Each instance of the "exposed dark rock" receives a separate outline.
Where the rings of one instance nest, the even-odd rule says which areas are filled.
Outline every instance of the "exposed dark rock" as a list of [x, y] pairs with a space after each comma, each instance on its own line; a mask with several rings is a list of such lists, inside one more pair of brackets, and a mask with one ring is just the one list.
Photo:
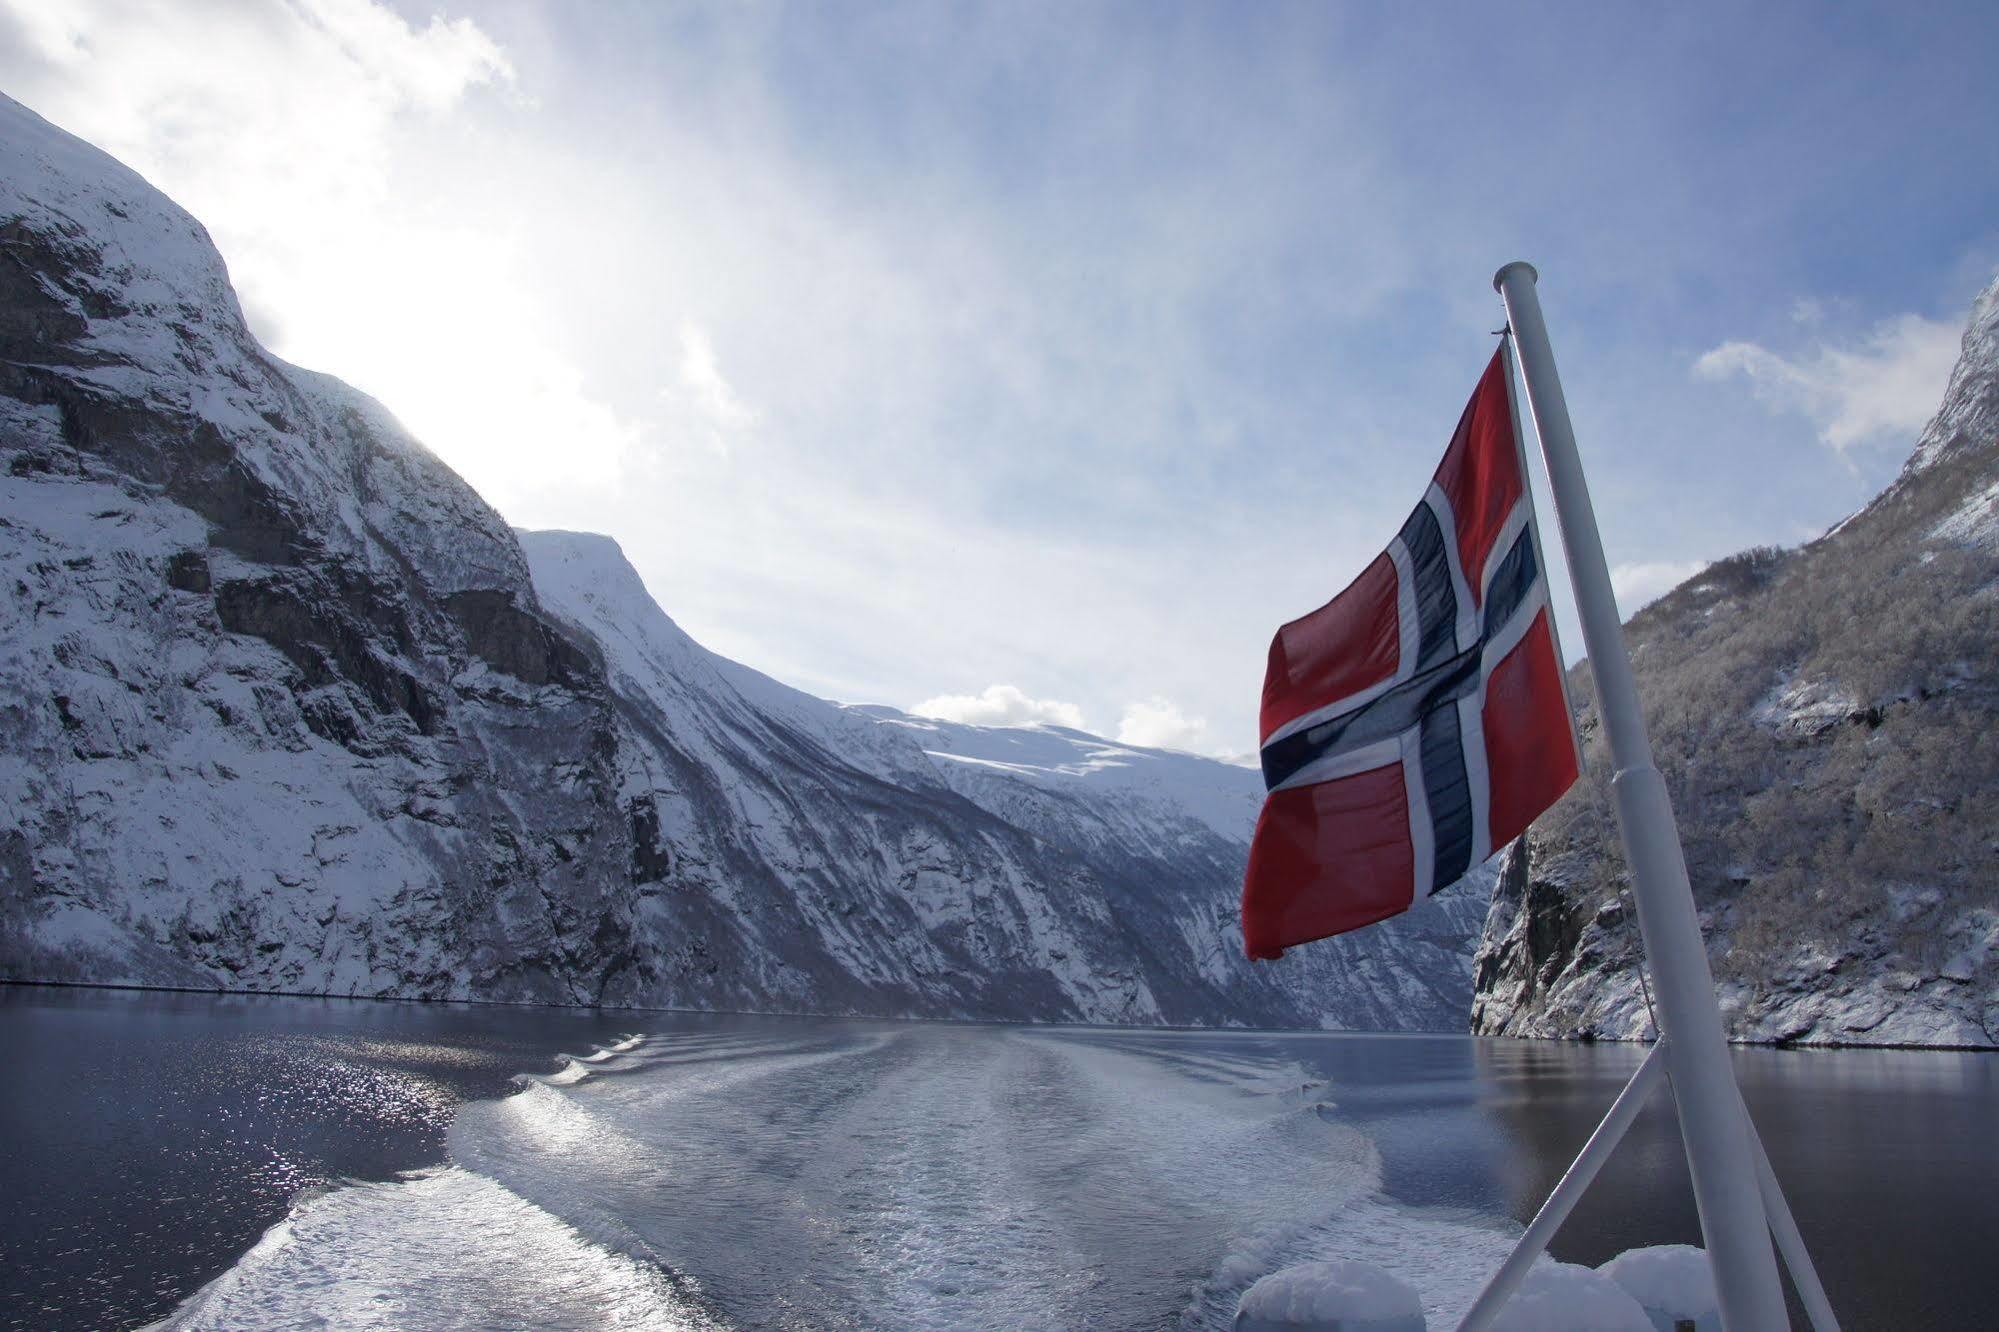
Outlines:
[[587, 654], [566, 639], [558, 630], [534, 613], [518, 607], [511, 592], [479, 588], [455, 593], [446, 600], [451, 616], [464, 633], [471, 651], [489, 664], [535, 687], [552, 683], [573, 687], [593, 676], [593, 665]]
[[185, 550], [174, 553], [167, 562], [166, 577], [168, 585], [177, 590], [202, 594], [210, 593], [212, 585], [209, 561], [204, 551]]
[[669, 849], [662, 840], [657, 806], [650, 797], [639, 797], [629, 803], [633, 857], [632, 880], [639, 884], [656, 883], [667, 879], [671, 875], [672, 864]]
[[326, 594], [325, 590], [284, 573], [261, 578], [228, 580], [215, 589], [215, 605], [221, 626], [229, 632], [247, 634], [272, 644], [300, 669], [305, 689], [313, 689], [343, 680], [357, 684], [379, 710], [405, 714], [426, 736], [436, 731], [440, 711], [423, 684], [386, 654], [386, 646], [368, 636], [350, 617], [348, 604]]

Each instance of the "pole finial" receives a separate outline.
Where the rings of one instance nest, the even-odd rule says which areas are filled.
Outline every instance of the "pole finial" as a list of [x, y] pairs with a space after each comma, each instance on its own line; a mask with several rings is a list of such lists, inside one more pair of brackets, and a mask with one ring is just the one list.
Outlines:
[[1510, 271], [1523, 270], [1529, 282], [1538, 282], [1538, 272], [1531, 264], [1524, 261], [1513, 261], [1501, 267], [1495, 274], [1493, 284], [1495, 291], [1502, 291], [1504, 280]]

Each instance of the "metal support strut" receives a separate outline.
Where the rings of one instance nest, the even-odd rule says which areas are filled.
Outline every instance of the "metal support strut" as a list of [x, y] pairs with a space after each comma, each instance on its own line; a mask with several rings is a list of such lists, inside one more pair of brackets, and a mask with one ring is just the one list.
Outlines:
[[1547, 468], [1612, 763], [1612, 794], [1655, 990], [1658, 1020], [1725, 1332], [1774, 1332], [1789, 1325], [1764, 1205], [1751, 1127], [1735, 1083], [1728, 1046], [1666, 786], [1653, 759], [1610, 577], [1536, 289], [1537, 273], [1518, 261], [1501, 268], [1493, 282], [1505, 300], [1530, 410]]
[[1546, 1199], [1504, 1263], [1490, 1279], [1458, 1326], [1458, 1332], [1483, 1332], [1514, 1292], [1595, 1178], [1666, 1071], [1663, 1042], [1654, 1044], [1560, 1181]]

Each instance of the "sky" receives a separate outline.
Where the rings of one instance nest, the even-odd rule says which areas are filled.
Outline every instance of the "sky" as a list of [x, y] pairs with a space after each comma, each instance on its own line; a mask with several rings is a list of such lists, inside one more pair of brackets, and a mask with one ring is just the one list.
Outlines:
[[1941, 394], [1971, 299], [1999, 267], [1998, 28], [1984, 4], [1471, 5], [1097, 3], [395, 3], [391, 0], [217, 0], [176, 7], [110, 0], [0, 0], [0, 89], [135, 167], [209, 226], [260, 339], [290, 361], [336, 374], [375, 396], [515, 524], [613, 535], [666, 611], [706, 646], [817, 694], [995, 725], [1042, 720], [1221, 757], [1253, 754], [1264, 655], [1273, 628], [1325, 601], [1382, 549], [1420, 495], [1504, 321], [1490, 278], [1509, 259], [1532, 260], [1625, 611], [1740, 548], [1811, 540], [1890, 481]]

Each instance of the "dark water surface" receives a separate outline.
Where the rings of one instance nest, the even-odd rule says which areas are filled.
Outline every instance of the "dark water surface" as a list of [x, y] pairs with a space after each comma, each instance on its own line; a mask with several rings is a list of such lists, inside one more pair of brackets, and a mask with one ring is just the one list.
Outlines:
[[630, 1028], [615, 1015], [566, 1010], [0, 986], [0, 1249], [0, 1327], [11, 1330], [128, 1328], [162, 1317], [284, 1216], [299, 1189], [348, 1178], [381, 1179], [443, 1159], [446, 1129], [460, 1101], [506, 1095], [519, 1072], [556, 1069], [555, 1053]]
[[[1239, 1290], [1262, 1271], [1302, 1257], [1352, 1254], [1399, 1269], [1426, 1293], [1435, 1329], [1449, 1324], [1636, 1066], [1640, 1049], [1437, 1037], [1115, 1031], [397, 1004], [0, 987], [0, 1328], [133, 1328], [167, 1316], [219, 1273], [172, 1325], [214, 1327], [1224, 1327]], [[1999, 1210], [1999, 1055], [1918, 1052], [1740, 1051], [1739, 1077], [1846, 1328], [1982, 1327], [1999, 1300], [1999, 1272], [1986, 1260]], [[1645, 1113], [1553, 1249], [1559, 1258], [1595, 1264], [1634, 1244], [1699, 1241], [1669, 1101]]]

